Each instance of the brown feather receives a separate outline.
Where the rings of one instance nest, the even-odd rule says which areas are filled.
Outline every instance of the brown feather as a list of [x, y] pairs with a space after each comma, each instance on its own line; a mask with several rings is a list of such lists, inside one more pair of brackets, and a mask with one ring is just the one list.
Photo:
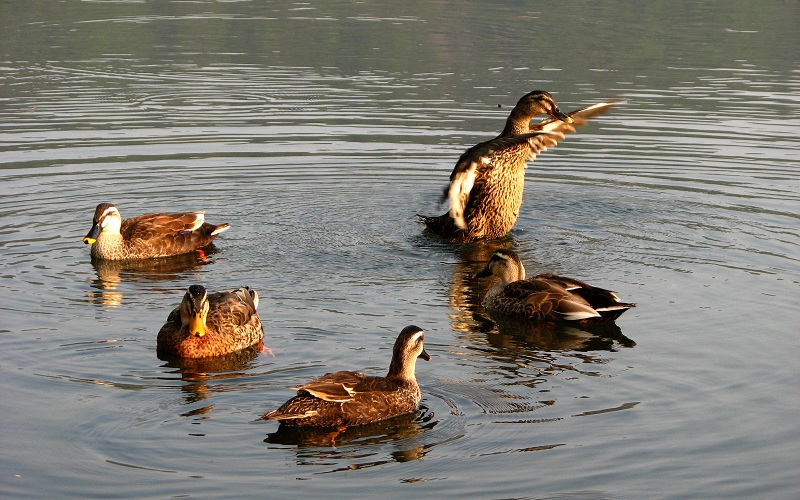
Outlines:
[[[235, 290], [231, 290], [209, 293], [205, 297], [209, 307], [205, 323], [205, 335], [197, 337], [189, 331], [188, 324], [184, 324], [180, 305], [172, 311], [157, 335], [157, 351], [160, 356], [191, 358], [201, 358], [224, 355], [260, 343], [264, 337], [263, 328], [256, 310], [258, 300], [256, 291], [245, 287]], [[182, 305], [193, 299], [190, 293], [193, 288], [202, 289], [200, 285], [193, 285], [183, 298]]]
[[430, 359], [424, 349], [422, 330], [412, 325], [403, 329], [395, 343], [389, 371], [386, 377], [368, 376], [360, 372], [346, 371], [328, 373], [317, 379], [297, 387], [298, 394], [286, 402], [277, 409], [263, 414], [262, 419], [281, 421], [281, 425], [295, 427], [321, 427], [361, 425], [389, 418], [416, 410], [422, 397], [414, 374], [417, 357]]
[[91, 253], [93, 257], [108, 260], [136, 260], [185, 254], [207, 246], [215, 239], [218, 234], [229, 228], [229, 224], [221, 224], [217, 225], [204, 222], [204, 212], [158, 213], [146, 214], [122, 221], [116, 207], [109, 203], [102, 203], [97, 206], [91, 235], [102, 227], [92, 246]]
[[[574, 132], [576, 126], [585, 124], [588, 119], [608, 111], [616, 102], [602, 102], [565, 114], [560, 111], [551, 96], [543, 91], [534, 91], [521, 98], [506, 121], [506, 126], [498, 137], [474, 146], [461, 155], [450, 176], [450, 186], [444, 191], [451, 204], [450, 211], [440, 216], [417, 216], [420, 222], [426, 225], [430, 231], [452, 242], [470, 242], [483, 239], [497, 239], [508, 233], [516, 222], [522, 202], [525, 179], [524, 170], [528, 161], [565, 138], [565, 134]], [[549, 133], [529, 137], [524, 141], [510, 141], [506, 139], [524, 134], [544, 133]], [[530, 123], [533, 118], [541, 113], [550, 114], [549, 118], [535, 124]]]
[[576, 279], [550, 274], [542, 274], [526, 280], [524, 267], [517, 254], [509, 250], [498, 250], [492, 256], [485, 269], [475, 276], [482, 277], [494, 275], [500, 278], [484, 297], [484, 304], [489, 314], [535, 320], [574, 321], [613, 321], [635, 304], [621, 302], [613, 292], [597, 287]]

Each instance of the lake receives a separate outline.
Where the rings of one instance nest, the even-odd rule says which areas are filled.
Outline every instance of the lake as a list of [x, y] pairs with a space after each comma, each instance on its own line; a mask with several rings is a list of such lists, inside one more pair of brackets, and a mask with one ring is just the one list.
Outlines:
[[[794, 498], [800, 494], [800, 335], [800, 58], [800, 5], [796, 2], [500, 2], [92, 2], [35, 0], [0, 4], [0, 194], [0, 409], [0, 495], [4, 498], [298, 497], [641, 498]], [[446, 244], [424, 232], [414, 214], [441, 215], [438, 199], [461, 152], [497, 134], [517, 99], [535, 89], [548, 90], [565, 111], [610, 99], [625, 101], [529, 163], [521, 215], [512, 233], [500, 241], [463, 245]], [[287, 436], [259, 416], [293, 396], [293, 387], [330, 371], [349, 369], [385, 375], [397, 333], [410, 323], [423, 327], [430, 361], [416, 364], [423, 400], [419, 413], [342, 433]], [[637, 306], [607, 327], [497, 325], [480, 303], [492, 281], [473, 279], [497, 247], [518, 251], [530, 275], [553, 271], [609, 288]], [[199, 363], [162, 362], [156, 355], [155, 335], [189, 285], [197, 283], [214, 290], [247, 285], [259, 291], [267, 350]], [[114, 202], [125, 219], [147, 212], [203, 210], [210, 223], [230, 222], [204, 262], [194, 256], [135, 265], [92, 262], [82, 238], [89, 230], [96, 204]]]

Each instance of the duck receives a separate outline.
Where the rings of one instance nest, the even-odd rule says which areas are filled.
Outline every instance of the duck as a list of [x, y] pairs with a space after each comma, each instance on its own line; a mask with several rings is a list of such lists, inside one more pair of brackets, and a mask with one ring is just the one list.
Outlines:
[[[523, 199], [524, 173], [528, 161], [535, 159], [537, 154], [557, 145], [567, 134], [575, 131], [575, 126], [587, 124], [588, 119], [606, 112], [619, 102], [604, 101], [567, 113], [562, 112], [551, 95], [544, 90], [535, 90], [522, 97], [512, 110], [501, 133], [496, 137], [467, 149], [459, 158], [450, 176], [450, 181], [441, 198], [440, 203], [450, 200], [449, 212], [439, 216], [428, 216], [417, 214], [418, 221], [426, 226], [429, 231], [452, 243], [469, 243], [481, 240], [492, 240], [502, 238], [512, 229], [517, 220]], [[520, 141], [507, 140], [512, 137], [532, 133], [539, 134]], [[546, 114], [550, 117], [536, 123], [530, 123], [539, 114]]]
[[209, 293], [204, 286], [195, 284], [189, 286], [179, 306], [172, 310], [157, 336], [157, 353], [159, 357], [188, 358], [206, 358], [229, 354], [261, 343], [264, 335], [263, 329], [257, 310], [259, 299], [257, 291], [246, 286], [235, 290], [227, 290]]
[[119, 211], [112, 203], [100, 203], [96, 208], [91, 229], [83, 239], [83, 243], [91, 245], [91, 254], [92, 258], [116, 261], [131, 260], [138, 260], [187, 254], [206, 247], [221, 233], [231, 227], [228, 223], [214, 224], [206, 223], [204, 212], [150, 213], [127, 219], [123, 221]]
[[477, 278], [484, 278], [494, 275], [500, 279], [486, 294], [483, 303], [488, 314], [502, 317], [540, 321], [551, 321], [580, 322], [584, 323], [613, 321], [636, 304], [621, 302], [615, 292], [594, 286], [580, 280], [549, 273], [541, 274], [526, 280], [525, 269], [517, 253], [506, 249], [501, 249], [494, 252], [485, 268], [474, 276]]
[[391, 362], [388, 373], [385, 377], [365, 375], [361, 372], [345, 371], [330, 373], [297, 387], [297, 394], [275, 410], [265, 413], [260, 419], [278, 421], [283, 427], [336, 427], [340, 429], [372, 423], [416, 411], [421, 400], [421, 391], [415, 377], [416, 362], [419, 357], [429, 362], [430, 357], [424, 348], [424, 330], [410, 324], [401, 331], [394, 344]]

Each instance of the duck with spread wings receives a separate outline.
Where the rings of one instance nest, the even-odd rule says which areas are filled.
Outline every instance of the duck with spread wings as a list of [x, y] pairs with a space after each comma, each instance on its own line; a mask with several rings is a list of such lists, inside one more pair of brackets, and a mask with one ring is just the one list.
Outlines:
[[[575, 132], [575, 126], [583, 125], [591, 118], [609, 110], [616, 102], [601, 102], [567, 113], [561, 111], [550, 94], [540, 90], [524, 95], [512, 110], [500, 135], [493, 139], [474, 146], [461, 155], [450, 176], [450, 183], [444, 191], [441, 201], [450, 200], [450, 210], [441, 216], [428, 216], [418, 215], [419, 220], [432, 232], [451, 242], [470, 242], [501, 238], [509, 232], [516, 222], [522, 202], [526, 162], [535, 158], [537, 154], [555, 146], [568, 133]], [[550, 117], [532, 125], [531, 120], [539, 114], [546, 114]]]

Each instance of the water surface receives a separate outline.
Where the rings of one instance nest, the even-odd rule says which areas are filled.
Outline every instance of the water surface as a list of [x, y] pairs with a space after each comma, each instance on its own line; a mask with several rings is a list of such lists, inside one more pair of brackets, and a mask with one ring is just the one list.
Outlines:
[[[794, 497], [800, 491], [797, 375], [800, 200], [797, 5], [687, 4], [618, 2], [546, 6], [436, 2], [407, 11], [386, 2], [335, 5], [234, 2], [26, 2], [26, 9], [2, 6], [0, 273], [2, 406], [0, 488], [4, 497], [363, 496], [386, 495], [554, 498]], [[608, 98], [627, 101], [530, 163], [522, 213], [514, 231], [504, 241], [450, 246], [424, 234], [413, 215], [444, 212], [436, 200], [462, 150], [497, 133], [517, 98], [535, 88], [550, 90], [566, 111]], [[423, 326], [432, 362], [417, 364], [424, 398], [419, 414], [337, 435], [276, 435], [277, 424], [254, 420], [293, 395], [289, 387], [339, 368], [385, 373], [395, 336], [407, 324]], [[472, 278], [498, 246], [518, 250], [530, 273], [561, 272], [610, 288], [639, 305], [608, 328], [497, 326], [479, 304], [489, 284]], [[155, 355], [155, 335], [188, 286], [197, 282], [215, 290], [248, 285], [259, 290], [268, 352], [252, 351], [207, 363], [170, 363]], [[93, 264], [82, 241], [97, 202], [115, 202], [125, 218], [149, 211], [204, 210], [211, 222], [231, 222], [205, 263], [193, 257], [145, 265]]]

